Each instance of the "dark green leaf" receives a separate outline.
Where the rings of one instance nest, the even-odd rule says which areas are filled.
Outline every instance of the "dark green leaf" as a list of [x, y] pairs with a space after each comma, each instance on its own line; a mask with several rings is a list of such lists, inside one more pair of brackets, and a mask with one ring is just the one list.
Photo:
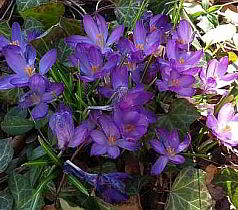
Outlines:
[[81, 21], [74, 19], [67, 18], [63, 17], [61, 17], [60, 20], [60, 24], [63, 29], [64, 29], [68, 36], [71, 35], [85, 35], [84, 28], [82, 21]]
[[29, 178], [14, 172], [10, 175], [9, 180], [9, 188], [13, 196], [14, 200], [15, 209], [20, 210], [40, 210], [44, 204], [44, 202], [42, 196], [34, 196], [35, 191], [31, 186]]
[[127, 186], [128, 186], [127, 191], [128, 195], [139, 195], [140, 192], [143, 186], [146, 186], [144, 185], [148, 184], [152, 177], [148, 176], [136, 176], [138, 177], [133, 177], [133, 179], [129, 182]]
[[35, 126], [36, 129], [40, 129], [44, 127], [48, 122], [49, 119], [47, 115], [46, 117], [40, 119], [36, 121]]
[[0, 192], [0, 210], [12, 210], [13, 202], [13, 198], [9, 193], [5, 192]]
[[8, 105], [12, 105], [17, 103], [19, 98], [20, 93], [18, 88], [14, 88], [14, 89], [4, 91], [0, 91], [0, 99], [1, 103], [7, 103]]
[[35, 20], [39, 21], [44, 24], [45, 29], [47, 29], [53, 25], [54, 25], [59, 22], [60, 17], [64, 14], [64, 5], [60, 3], [50, 2], [49, 3], [40, 5], [32, 8], [27, 9], [23, 11], [20, 11], [21, 16], [25, 19], [30, 18], [37, 19]]
[[165, 210], [212, 210], [212, 199], [206, 187], [204, 177], [204, 173], [202, 170], [193, 168], [194, 167], [187, 167], [180, 171], [179, 175], [176, 178], [172, 186], [168, 201]]
[[213, 184], [221, 186], [227, 193], [231, 200], [233, 204], [237, 209], [238, 207], [238, 171], [230, 168], [226, 168], [222, 170], [221, 170], [219, 174], [214, 178], [212, 182]]
[[27, 110], [25, 109], [23, 109], [19, 107], [14, 107], [10, 109], [5, 116], [5, 120], [6, 119], [9, 117], [17, 117], [26, 118], [27, 116]]
[[12, 117], [7, 117], [7, 119], [3, 119], [5, 120], [1, 123], [1, 129], [8, 134], [13, 135], [20, 135], [25, 133], [31, 130], [34, 126], [34, 125], [33, 121], [26, 119], [25, 119], [21, 117], [14, 116]]
[[33, 7], [38, 6], [41, 4], [46, 3], [49, 1], [47, 0], [16, 0], [16, 3], [18, 11], [22, 11]]
[[7, 138], [9, 139], [0, 139], [0, 173], [4, 172], [8, 166], [9, 162], [12, 160], [14, 151], [12, 145], [12, 138]]
[[158, 119], [157, 126], [160, 127], [165, 128], [169, 130], [178, 129], [183, 135], [187, 132], [189, 131], [189, 127], [195, 120], [199, 118], [200, 115], [196, 108], [185, 99], [177, 99], [170, 105], [169, 112], [166, 114], [158, 117]]
[[30, 179], [31, 186], [34, 186], [40, 176], [42, 171], [44, 167], [45, 166], [33, 165], [35, 166], [31, 166], [30, 171], [28, 172]]
[[28, 159], [30, 160], [34, 160], [39, 158], [46, 154], [44, 148], [40, 146], [37, 147], [33, 149], [31, 154], [30, 155]]
[[167, 14], [171, 13], [175, 4], [175, 2], [179, 2], [179, 0], [151, 0], [149, 4], [148, 9], [152, 11], [154, 15], [155, 14]]

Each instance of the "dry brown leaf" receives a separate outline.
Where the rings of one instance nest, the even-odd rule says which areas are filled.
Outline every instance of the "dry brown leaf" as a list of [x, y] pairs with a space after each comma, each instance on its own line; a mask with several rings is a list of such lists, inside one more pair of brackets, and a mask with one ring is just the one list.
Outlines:
[[140, 204], [140, 200], [139, 196], [131, 196], [129, 200], [126, 203], [119, 206], [113, 207], [113, 210], [143, 210]]
[[56, 210], [55, 205], [53, 204], [49, 205], [45, 205], [43, 209], [41, 210]]
[[216, 174], [217, 174], [218, 170], [218, 169], [215, 165], [211, 164], [207, 166], [205, 170], [206, 172], [205, 177], [205, 181], [206, 185], [212, 184], [211, 183], [211, 182]]

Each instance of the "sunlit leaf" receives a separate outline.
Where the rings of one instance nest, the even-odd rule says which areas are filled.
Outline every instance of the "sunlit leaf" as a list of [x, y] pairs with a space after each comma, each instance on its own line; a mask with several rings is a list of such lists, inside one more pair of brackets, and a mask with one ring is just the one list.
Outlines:
[[158, 127], [166, 128], [167, 129], [171, 131], [171, 130], [176, 129], [180, 130], [181, 133], [184, 134], [188, 131], [189, 131], [189, 127], [195, 120], [199, 118], [199, 113], [194, 106], [184, 99], [177, 99], [170, 105], [169, 112], [166, 114], [158, 117], [157, 124]]
[[84, 210], [84, 208], [78, 207], [73, 207], [69, 205], [67, 201], [61, 198], [60, 199], [60, 203], [62, 210]]
[[0, 173], [4, 172], [8, 166], [9, 162], [12, 160], [14, 151], [12, 145], [12, 138], [7, 138], [9, 139], [1, 139], [0, 142]]
[[189, 167], [182, 169], [179, 174], [176, 178], [172, 186], [168, 201], [165, 210], [212, 210], [212, 199], [206, 187], [204, 179], [204, 173], [202, 170], [193, 168], [194, 167]]
[[12, 117], [7, 117], [1, 124], [1, 129], [8, 134], [13, 135], [20, 135], [25, 133], [31, 130], [34, 126], [34, 125], [33, 121], [16, 116], [10, 116]]
[[[234, 35], [235, 35], [236, 31], [236, 27], [234, 25], [230, 24], [222, 24], [224, 25], [219, 25], [219, 26], [215, 28], [210, 30], [202, 37], [206, 44], [212, 44], [222, 42], [227, 40], [231, 40]], [[225, 31], [226, 33], [223, 32]]]
[[0, 192], [0, 210], [12, 210], [13, 202], [13, 198], [9, 193], [5, 192]]
[[13, 197], [15, 202], [14, 203], [15, 209], [20, 210], [40, 210], [44, 204], [44, 202], [42, 196], [36, 197], [33, 196], [35, 191], [31, 186], [29, 178], [14, 172], [10, 175], [9, 180], [9, 188]]

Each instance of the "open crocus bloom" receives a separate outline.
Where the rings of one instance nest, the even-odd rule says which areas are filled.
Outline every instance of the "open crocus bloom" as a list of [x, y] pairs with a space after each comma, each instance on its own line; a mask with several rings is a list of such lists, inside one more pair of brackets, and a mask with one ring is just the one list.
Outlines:
[[236, 73], [227, 73], [228, 65], [229, 64], [228, 57], [224, 57], [219, 60], [219, 61], [215, 59], [211, 60], [208, 64], [208, 68], [201, 71], [199, 75], [202, 83], [201, 87], [204, 91], [208, 93], [212, 92], [216, 93], [221, 94], [225, 93], [226, 90], [222, 89], [224, 87], [231, 84], [232, 82], [238, 78], [238, 74]]
[[222, 143], [226, 146], [234, 146], [238, 145], [238, 135], [237, 131], [238, 125], [238, 114], [235, 114], [234, 108], [231, 103], [226, 103], [220, 110], [218, 114], [218, 118], [216, 118], [213, 114], [209, 113], [206, 123], [207, 127], [211, 129], [213, 134], [219, 139], [220, 139]]
[[85, 43], [93, 45], [95, 45], [100, 48], [101, 52], [104, 54], [113, 50], [108, 46], [110, 46], [119, 40], [119, 39], [123, 34], [124, 30], [124, 26], [119, 26], [113, 31], [109, 37], [108, 36], [108, 27], [106, 23], [104, 18], [101, 15], [97, 14], [95, 18], [96, 20], [95, 22], [93, 19], [90, 15], [85, 15], [83, 21], [84, 25], [84, 29], [88, 36], [89, 37], [86, 37], [78, 35], [73, 35], [69, 37], [65, 40], [68, 44], [75, 47], [78, 43]]
[[156, 152], [160, 154], [159, 158], [152, 167], [151, 172], [151, 174], [156, 175], [160, 174], [162, 172], [169, 161], [175, 164], [183, 164], [185, 161], [184, 156], [177, 154], [185, 150], [189, 145], [191, 141], [191, 138], [189, 134], [186, 135], [183, 142], [180, 143], [179, 135], [177, 131], [178, 130], [173, 130], [170, 132], [165, 129], [160, 128], [156, 130], [156, 133], [159, 139], [155, 139], [150, 141], [150, 143], [152, 147]]

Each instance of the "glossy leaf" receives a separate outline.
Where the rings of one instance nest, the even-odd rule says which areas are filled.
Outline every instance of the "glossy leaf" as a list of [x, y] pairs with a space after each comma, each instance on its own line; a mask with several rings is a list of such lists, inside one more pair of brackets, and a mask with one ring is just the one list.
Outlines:
[[55, 24], [59, 22], [60, 17], [64, 14], [64, 5], [60, 3], [50, 2], [49, 3], [40, 5], [32, 8], [27, 9], [23, 11], [20, 11], [21, 16], [25, 19], [29, 18], [33, 18], [43, 23], [46, 29]]
[[1, 124], [1, 129], [8, 134], [13, 135], [20, 135], [25, 133], [31, 130], [34, 126], [34, 125], [33, 121], [16, 116], [10, 116], [12, 117], [7, 117]]
[[1, 139], [0, 142], [0, 173], [4, 172], [8, 166], [9, 162], [12, 160], [14, 151], [12, 145], [12, 138], [7, 138], [9, 139]]
[[9, 188], [13, 197], [15, 202], [14, 203], [15, 209], [22, 210], [40, 210], [44, 204], [44, 202], [42, 196], [35, 197], [33, 196], [35, 191], [31, 186], [29, 178], [14, 172], [10, 175], [9, 180]]
[[9, 193], [5, 192], [0, 192], [0, 210], [12, 210], [13, 202], [13, 198]]
[[19, 107], [14, 107], [10, 109], [7, 113], [4, 118], [7, 119], [9, 117], [17, 117], [26, 118], [27, 114], [27, 110], [26, 109], [22, 109]]
[[166, 205], [166, 210], [176, 210], [180, 209], [187, 210], [201, 210], [205, 209], [208, 210], [212, 210], [212, 199], [206, 187], [204, 179], [204, 173], [202, 170], [193, 168], [194, 167], [189, 167], [182, 169], [179, 174], [176, 178], [172, 186], [168, 201]]
[[23, 30], [27, 33], [31, 31], [43, 32], [44, 31], [44, 27], [43, 23], [42, 23], [39, 21], [33, 18], [27, 18], [24, 22], [24, 29], [26, 30]]
[[158, 117], [158, 119], [157, 126], [160, 127], [165, 128], [171, 131], [171, 130], [176, 129], [180, 130], [181, 133], [184, 134], [188, 131], [189, 131], [189, 127], [195, 120], [199, 118], [199, 113], [194, 106], [184, 99], [177, 99], [170, 105], [169, 112], [166, 114]]
[[10, 38], [11, 36], [11, 32], [9, 31], [11, 31], [9, 26], [7, 22], [8, 21], [2, 21], [0, 24], [0, 34], [5, 36], [6, 38]]

